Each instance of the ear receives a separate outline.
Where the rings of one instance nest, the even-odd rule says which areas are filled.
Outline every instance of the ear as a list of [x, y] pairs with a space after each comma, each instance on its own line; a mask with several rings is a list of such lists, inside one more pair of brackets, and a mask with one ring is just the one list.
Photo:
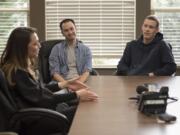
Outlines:
[[141, 31], [143, 31], [143, 24], [141, 27]]
[[141, 26], [141, 31], [143, 32], [144, 25], [144, 21]]
[[63, 30], [62, 32], [61, 30], [61, 34], [64, 36]]

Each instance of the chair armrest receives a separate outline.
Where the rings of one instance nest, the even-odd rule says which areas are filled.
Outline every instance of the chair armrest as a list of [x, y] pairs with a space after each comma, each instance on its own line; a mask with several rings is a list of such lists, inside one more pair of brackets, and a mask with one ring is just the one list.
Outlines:
[[92, 68], [91, 72], [90, 70], [90, 75], [97, 76], [99, 75], [98, 71]]
[[60, 133], [65, 134], [68, 132], [69, 128], [69, 122], [65, 115], [64, 115], [60, 113], [49, 109], [41, 108], [29, 108], [27, 109], [23, 109], [13, 115], [10, 122], [10, 128], [14, 131], [19, 133], [27, 131], [26, 132], [29, 134], [41, 134], [46, 135], [56, 133]]
[[0, 135], [19, 135], [17, 133], [13, 132], [0, 132]]
[[112, 74], [113, 76], [117, 76], [118, 74], [116, 69]]
[[67, 117], [63, 114], [53, 110], [44, 108], [28, 108], [26, 109], [22, 109], [17, 113], [21, 115], [26, 115], [33, 114], [31, 115], [36, 114], [37, 115], [38, 114], [43, 116], [56, 117], [56, 118], [62, 120], [60, 119], [67, 121], [68, 123], [68, 121]]

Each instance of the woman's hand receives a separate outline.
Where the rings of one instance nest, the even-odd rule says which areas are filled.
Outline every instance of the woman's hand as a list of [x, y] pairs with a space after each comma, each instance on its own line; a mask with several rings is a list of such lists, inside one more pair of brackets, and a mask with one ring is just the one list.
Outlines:
[[76, 94], [80, 97], [80, 101], [94, 101], [98, 99], [98, 95], [97, 94], [93, 92], [88, 90], [89, 89], [81, 89], [77, 91], [76, 90]]

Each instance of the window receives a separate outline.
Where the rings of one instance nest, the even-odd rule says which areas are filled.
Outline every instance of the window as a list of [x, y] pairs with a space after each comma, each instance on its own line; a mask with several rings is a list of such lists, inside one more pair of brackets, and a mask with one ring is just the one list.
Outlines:
[[75, 20], [77, 28], [77, 37], [81, 40], [88, 46], [89, 46], [92, 51], [93, 57], [93, 67], [116, 67], [117, 64], [123, 52], [127, 42], [132, 41], [135, 37], [135, 27], [136, 13], [135, 9], [136, 5], [136, 0], [46, 0], [45, 14], [46, 18], [46, 40], [55, 39], [63, 39], [63, 38], [59, 29], [59, 23], [62, 19], [67, 18], [71, 18]]
[[160, 22], [160, 30], [164, 35], [165, 40], [172, 44], [173, 49], [173, 53], [175, 58], [175, 60], [178, 66], [180, 66], [180, 30], [180, 1], [178, 0], [152, 0], [151, 3], [151, 9], [152, 13], [156, 15], [159, 18]]
[[3, 51], [7, 41], [7, 39], [10, 33], [15, 27], [22, 26], [27, 26], [28, 24], [28, 20], [29, 4], [29, 0], [0, 0], [0, 55], [2, 54], [2, 50]]

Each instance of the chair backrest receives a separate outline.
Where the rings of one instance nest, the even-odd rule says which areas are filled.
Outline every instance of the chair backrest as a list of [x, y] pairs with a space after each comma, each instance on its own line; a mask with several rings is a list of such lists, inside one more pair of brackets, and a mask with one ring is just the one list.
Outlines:
[[8, 127], [8, 122], [11, 116], [15, 113], [17, 109], [16, 108], [15, 102], [14, 102], [12, 97], [8, 89], [8, 87], [7, 82], [1, 69], [0, 70], [0, 131], [6, 131], [6, 130]]
[[[39, 66], [39, 70], [41, 77], [41, 78], [44, 83], [48, 83], [52, 80], [51, 79], [49, 68], [49, 56], [53, 47], [58, 43], [59, 43], [64, 40], [47, 40], [49, 41], [45, 41], [41, 42], [41, 46], [39, 54], [39, 60], [38, 62]], [[95, 69], [92, 69], [91, 73], [90, 71], [90, 75], [99, 75], [99, 74]]]
[[51, 78], [49, 68], [49, 56], [53, 47], [58, 43], [62, 41], [63, 40], [47, 40], [49, 41], [45, 41], [41, 42], [41, 46], [39, 54], [39, 62], [38, 60], [39, 67], [39, 71], [42, 78], [42, 81], [45, 83], [47, 83], [51, 81]]
[[17, 133], [13, 132], [0, 132], [0, 135], [19, 135]]

